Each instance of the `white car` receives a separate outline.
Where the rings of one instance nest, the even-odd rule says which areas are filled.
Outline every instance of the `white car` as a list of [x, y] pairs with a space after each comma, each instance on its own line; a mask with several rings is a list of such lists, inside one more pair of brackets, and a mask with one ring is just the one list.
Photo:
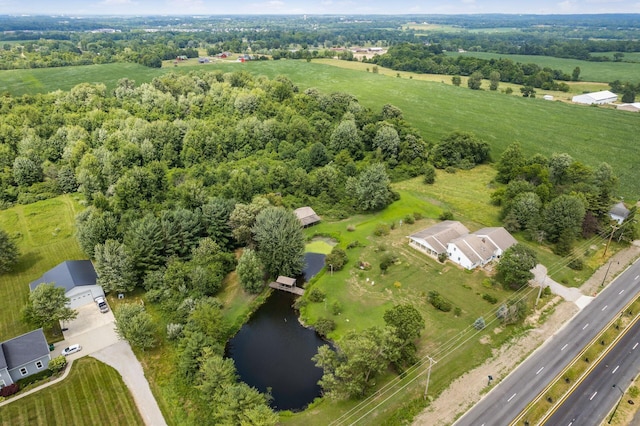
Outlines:
[[98, 296], [100, 297], [95, 298], [95, 301], [99, 308], [100, 312], [105, 313], [109, 311], [109, 309], [104, 297]]
[[61, 355], [66, 356], [67, 356], [80, 351], [82, 348], [79, 344], [75, 344], [66, 348], [61, 351]]

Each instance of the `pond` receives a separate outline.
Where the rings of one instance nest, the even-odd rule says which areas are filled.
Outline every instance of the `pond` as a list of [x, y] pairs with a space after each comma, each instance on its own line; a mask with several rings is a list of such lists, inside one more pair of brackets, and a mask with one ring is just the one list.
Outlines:
[[[296, 296], [282, 291], [274, 291], [267, 301], [254, 313], [250, 319], [228, 343], [225, 354], [234, 360], [239, 375], [242, 381], [262, 392], [267, 392], [270, 388], [273, 399], [270, 406], [277, 410], [302, 410], [322, 392], [317, 383], [322, 376], [322, 369], [316, 367], [311, 359], [317, 352], [318, 347], [326, 343], [311, 329], [303, 327], [298, 320], [297, 313], [292, 307]], [[306, 264], [304, 275], [309, 280], [324, 266], [324, 255], [316, 253], [305, 253]]]

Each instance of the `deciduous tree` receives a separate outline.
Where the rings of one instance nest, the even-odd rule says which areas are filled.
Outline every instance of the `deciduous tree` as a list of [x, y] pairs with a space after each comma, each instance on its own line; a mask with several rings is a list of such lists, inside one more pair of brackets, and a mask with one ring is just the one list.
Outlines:
[[241, 257], [240, 257], [236, 271], [241, 284], [245, 291], [249, 293], [258, 293], [264, 288], [264, 268], [259, 258], [254, 250], [250, 249], [245, 249]]
[[77, 317], [77, 311], [68, 307], [69, 299], [65, 295], [65, 287], [56, 287], [54, 283], [42, 283], [35, 288], [29, 295], [29, 302], [25, 307], [24, 314], [25, 318], [36, 326], [46, 328], [51, 328], [60, 321], [69, 321]]
[[259, 214], [252, 229], [253, 235], [257, 245], [257, 253], [263, 264], [268, 275], [274, 277], [279, 275], [296, 276], [301, 272], [304, 265], [304, 238], [300, 222], [294, 213], [280, 207], [268, 207]]
[[152, 348], [156, 346], [157, 342], [155, 335], [155, 327], [150, 315], [146, 312], [143, 305], [136, 303], [123, 303], [114, 310], [116, 332], [122, 338], [128, 341], [131, 345], [144, 350]]
[[17, 263], [19, 256], [19, 251], [15, 240], [10, 237], [9, 234], [2, 229], [0, 229], [0, 274], [7, 272], [12, 270], [14, 265]]
[[497, 269], [504, 284], [511, 288], [516, 290], [527, 284], [534, 276], [531, 271], [537, 263], [537, 258], [535, 252], [522, 244], [515, 244], [504, 252], [497, 266]]
[[355, 200], [356, 206], [359, 210], [368, 211], [372, 211], [381, 210], [393, 201], [393, 195], [390, 188], [390, 180], [386, 172], [384, 165], [380, 163], [376, 163], [371, 165], [361, 173], [357, 178], [353, 177], [348, 179], [346, 188], [348, 193], [352, 194]]

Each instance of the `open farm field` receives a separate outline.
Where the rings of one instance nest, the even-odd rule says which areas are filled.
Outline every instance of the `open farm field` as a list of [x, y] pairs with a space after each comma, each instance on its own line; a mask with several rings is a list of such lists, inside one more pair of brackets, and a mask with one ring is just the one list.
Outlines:
[[67, 378], [61, 382], [0, 408], [0, 425], [46, 425], [50, 426], [61, 425], [144, 425], [133, 399], [119, 373], [114, 369], [89, 356], [75, 361]]
[[462, 55], [476, 57], [483, 59], [492, 59], [505, 58], [510, 59], [515, 62], [528, 63], [533, 63], [543, 67], [548, 67], [552, 69], [559, 69], [570, 75], [576, 66], [581, 67], [580, 80], [608, 83], [617, 80], [634, 82], [636, 83], [640, 81], [640, 64], [625, 62], [595, 62], [551, 57], [547, 56], [519, 55], [500, 54], [483, 52], [467, 52], [463, 53], [453, 52], [449, 52], [448, 55], [453, 56], [458, 56]]
[[87, 257], [82, 253], [75, 237], [75, 216], [82, 208], [78, 202], [78, 197], [65, 195], [56, 198], [25, 205], [18, 205], [9, 209], [0, 211], [0, 228], [7, 231], [10, 236], [16, 237], [20, 253], [19, 260], [13, 271], [0, 276], [0, 310], [2, 317], [0, 324], [0, 341], [15, 337], [31, 330], [21, 319], [21, 310], [28, 300], [29, 283], [39, 277], [49, 269], [66, 260], [83, 259]]
[[[623, 52], [624, 56], [621, 61], [628, 62], [636, 62], [640, 63], [640, 52]], [[608, 57], [612, 59], [614, 58], [614, 54], [618, 52], [598, 52], [597, 55], [600, 56], [604, 56]]]

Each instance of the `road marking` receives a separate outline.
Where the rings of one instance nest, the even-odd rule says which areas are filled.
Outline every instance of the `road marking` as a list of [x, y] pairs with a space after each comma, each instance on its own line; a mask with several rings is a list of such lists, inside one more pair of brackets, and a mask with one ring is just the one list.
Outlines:
[[583, 327], [583, 331], [584, 330], [588, 327], [589, 323], [588, 323]]
[[541, 367], [536, 373], [537, 376], [544, 368], [545, 367]]
[[510, 402], [516, 395], [516, 393], [514, 393], [508, 400], [507, 402]]
[[620, 365], [616, 366], [612, 372], [613, 375], [617, 370], [619, 367], [619, 366]]
[[624, 289], [620, 291], [619, 294], [620, 296], [625, 290]]
[[638, 275], [633, 279], [636, 280], [639, 278], [640, 278], [640, 275]]
[[569, 344], [565, 344], [561, 349], [562, 352], [568, 345]]
[[605, 305], [605, 307], [603, 307], [601, 311], [603, 311], [607, 309], [608, 305]]
[[639, 344], [640, 343], [636, 343], [633, 347], [632, 350], [635, 350], [636, 348]]
[[590, 401], [594, 399], [593, 398], [597, 395], [598, 392], [597, 391], [591, 396]]

